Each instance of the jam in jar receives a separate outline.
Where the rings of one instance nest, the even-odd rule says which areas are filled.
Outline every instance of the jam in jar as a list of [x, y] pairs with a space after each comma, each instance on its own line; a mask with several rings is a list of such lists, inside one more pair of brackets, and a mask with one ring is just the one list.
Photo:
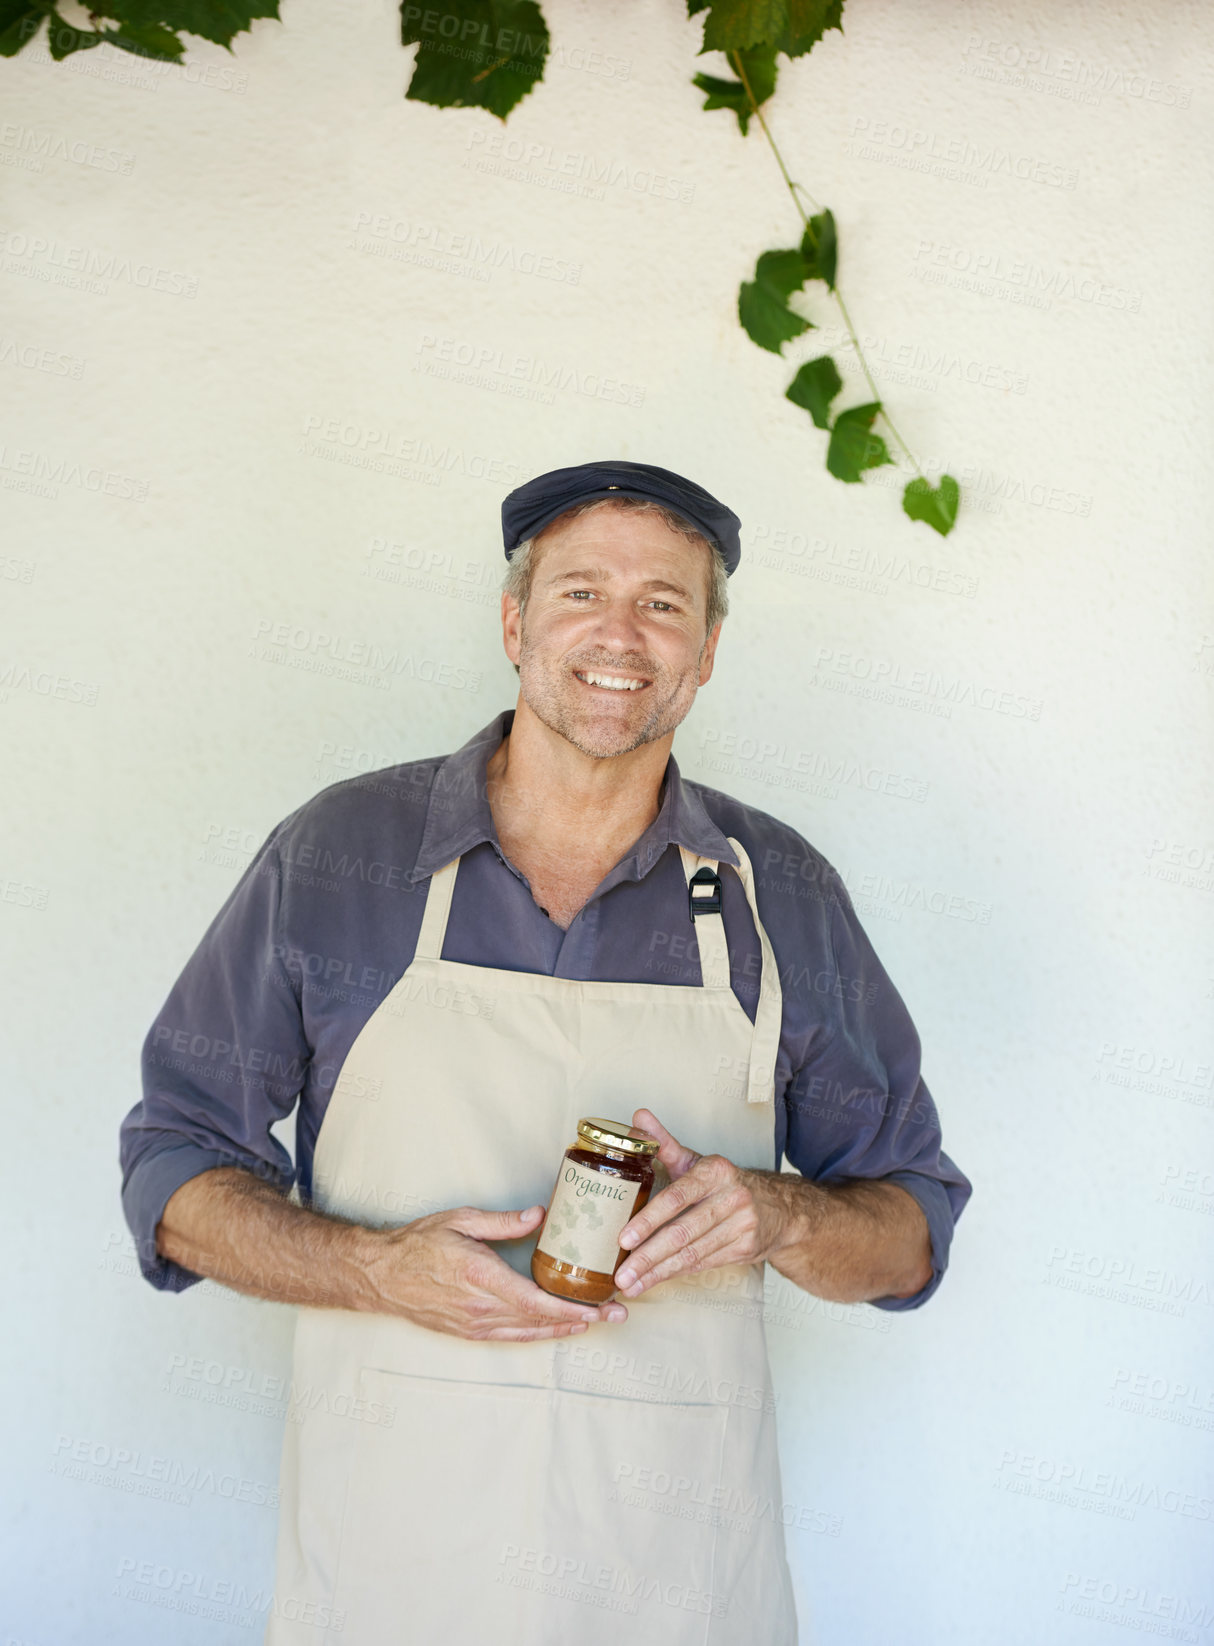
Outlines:
[[599, 1118], [584, 1118], [577, 1123], [578, 1140], [566, 1150], [531, 1260], [532, 1279], [545, 1291], [568, 1300], [590, 1304], [606, 1302], [615, 1292], [614, 1274], [628, 1254], [619, 1247], [619, 1236], [627, 1222], [646, 1204], [654, 1184], [654, 1158], [661, 1144], [626, 1124]]

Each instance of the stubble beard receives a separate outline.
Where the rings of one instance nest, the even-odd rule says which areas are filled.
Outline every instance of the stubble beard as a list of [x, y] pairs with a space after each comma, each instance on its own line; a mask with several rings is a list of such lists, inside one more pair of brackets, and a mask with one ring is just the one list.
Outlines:
[[[524, 621], [520, 639], [519, 676], [521, 693], [533, 715], [589, 758], [604, 759], [621, 755], [673, 732], [690, 711], [697, 690], [700, 661], [678, 676], [648, 660], [631, 663], [618, 660], [608, 663], [564, 659], [550, 662], [527, 641]], [[621, 674], [634, 673], [651, 681], [644, 691], [646, 713], [637, 721], [600, 724], [596, 733], [592, 697], [586, 696], [584, 708], [574, 697], [587, 691], [574, 677], [572, 669]]]

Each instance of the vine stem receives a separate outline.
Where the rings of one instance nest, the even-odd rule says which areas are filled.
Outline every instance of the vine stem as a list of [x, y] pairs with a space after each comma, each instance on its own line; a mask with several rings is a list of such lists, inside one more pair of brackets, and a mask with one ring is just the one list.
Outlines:
[[[758, 121], [783, 177], [805, 230], [809, 230], [809, 220], [797, 192], [804, 193], [814, 210], [821, 210], [810, 193], [791, 178], [780, 150], [758, 104], [741, 60], [741, 52], [730, 50], [725, 54], [740, 79], [753, 113]], [[876, 400], [881, 406], [880, 416], [920, 477], [926, 478], [916, 458], [885, 409], [883, 398], [872, 375], [843, 297], [837, 287], [831, 287], [831, 293], [837, 303], [849, 337], [864, 375]]]

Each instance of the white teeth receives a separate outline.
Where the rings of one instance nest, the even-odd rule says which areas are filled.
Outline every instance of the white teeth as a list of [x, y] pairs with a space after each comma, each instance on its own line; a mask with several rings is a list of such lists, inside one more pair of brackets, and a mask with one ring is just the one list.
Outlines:
[[576, 671], [581, 679], [589, 683], [615, 690], [636, 690], [646, 683], [634, 678], [620, 677], [580, 671]]

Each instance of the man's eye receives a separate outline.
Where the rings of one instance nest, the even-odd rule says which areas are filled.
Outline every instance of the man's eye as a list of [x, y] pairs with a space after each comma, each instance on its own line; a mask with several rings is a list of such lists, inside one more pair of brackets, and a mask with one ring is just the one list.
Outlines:
[[585, 594], [588, 595], [591, 591], [581, 589], [583, 590], [576, 590], [568, 591], [572, 596], [576, 596]]
[[653, 604], [661, 607], [668, 611], [676, 609], [671, 603], [660, 601], [654, 601]]

